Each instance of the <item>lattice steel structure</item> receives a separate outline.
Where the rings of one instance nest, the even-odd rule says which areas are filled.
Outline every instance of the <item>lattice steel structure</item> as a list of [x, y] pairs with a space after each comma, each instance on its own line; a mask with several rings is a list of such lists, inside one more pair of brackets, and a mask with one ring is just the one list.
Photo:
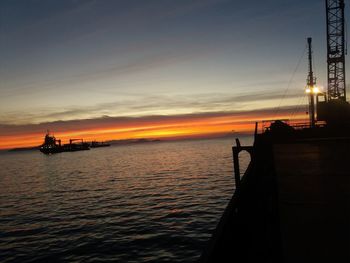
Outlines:
[[326, 4], [327, 22], [327, 53], [328, 75], [328, 88], [327, 93], [329, 101], [334, 100], [341, 100], [346, 101], [345, 67], [345, 55], [346, 51], [345, 40], [345, 31], [344, 8], [344, 0], [325, 0]]

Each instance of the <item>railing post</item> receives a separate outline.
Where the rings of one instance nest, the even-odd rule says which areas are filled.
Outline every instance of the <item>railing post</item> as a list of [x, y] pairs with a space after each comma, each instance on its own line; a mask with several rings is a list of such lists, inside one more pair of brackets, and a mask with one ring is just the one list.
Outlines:
[[234, 146], [233, 152], [234, 164], [234, 172], [235, 180], [236, 190], [239, 187], [240, 183], [240, 172], [239, 161], [238, 152]]
[[239, 159], [239, 153], [242, 151], [246, 151], [250, 154], [251, 160], [252, 162], [253, 158], [253, 146], [241, 146], [239, 139], [237, 137], [236, 142], [236, 146], [233, 146], [232, 149], [233, 157], [234, 173], [234, 177], [235, 181], [236, 189], [240, 186], [241, 182], [241, 177]]
[[237, 144], [236, 148], [234, 145], [232, 148], [233, 156], [234, 170], [234, 174], [236, 190], [239, 187], [240, 183], [240, 174], [239, 157], [239, 152], [241, 151], [241, 147], [240, 143], [238, 139], [236, 139], [236, 144]]

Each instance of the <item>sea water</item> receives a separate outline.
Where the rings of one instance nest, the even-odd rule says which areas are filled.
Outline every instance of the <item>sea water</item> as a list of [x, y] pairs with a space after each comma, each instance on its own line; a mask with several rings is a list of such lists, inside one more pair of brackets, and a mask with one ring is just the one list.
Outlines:
[[[224, 139], [196, 140], [169, 142], [158, 142], [90, 149], [90, 151], [60, 153], [53, 155], [45, 155], [37, 151], [1, 153], [0, 160], [0, 262], [193, 262], [199, 258], [231, 197], [235, 188], [233, 176], [232, 152], [233, 138]], [[249, 162], [249, 156], [242, 153], [241, 162], [242, 171]], [[252, 137], [242, 138], [242, 144], [252, 145]]]

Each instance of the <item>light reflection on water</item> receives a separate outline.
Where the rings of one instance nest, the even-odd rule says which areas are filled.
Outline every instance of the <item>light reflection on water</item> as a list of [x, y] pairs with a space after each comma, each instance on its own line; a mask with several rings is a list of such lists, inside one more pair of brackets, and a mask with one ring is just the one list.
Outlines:
[[[129, 262], [192, 262], [196, 260], [207, 243], [234, 190], [234, 183], [232, 173], [232, 155], [231, 151], [232, 139], [218, 139], [191, 141], [154, 143], [94, 149], [86, 151], [45, 156], [39, 152], [10, 153], [0, 155], [0, 164], [2, 168], [0, 178], [0, 259], [5, 262], [54, 261], [85, 262], [106, 261]], [[244, 153], [241, 159], [243, 169], [250, 160]], [[251, 138], [242, 138], [243, 143], [251, 144]]]

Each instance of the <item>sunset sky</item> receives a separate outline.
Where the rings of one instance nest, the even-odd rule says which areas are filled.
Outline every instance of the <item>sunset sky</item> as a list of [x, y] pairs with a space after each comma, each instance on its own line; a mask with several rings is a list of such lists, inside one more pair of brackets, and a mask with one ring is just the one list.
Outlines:
[[[326, 86], [326, 34], [324, 1], [320, 0], [264, 0], [239, 1], [231, 0], [49, 0], [1, 0], [0, 5], [0, 148], [40, 145], [47, 128], [64, 140], [73, 137], [102, 140], [138, 138], [167, 138], [215, 135], [249, 131], [254, 127], [254, 121], [263, 119], [301, 117], [305, 115], [306, 98], [303, 94], [307, 75], [306, 37], [313, 36], [315, 71], [320, 86]], [[301, 57], [300, 65], [294, 75], [293, 74]]]

